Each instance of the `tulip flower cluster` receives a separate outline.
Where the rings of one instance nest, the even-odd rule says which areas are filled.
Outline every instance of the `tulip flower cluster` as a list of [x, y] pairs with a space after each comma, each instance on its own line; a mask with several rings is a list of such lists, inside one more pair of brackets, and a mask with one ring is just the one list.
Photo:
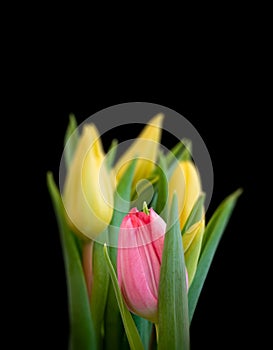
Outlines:
[[[160, 114], [150, 120], [139, 136], [121, 157], [115, 162], [116, 143], [106, 154], [103, 148], [99, 133], [95, 125], [91, 124], [84, 125], [80, 134], [74, 117], [71, 118], [67, 133], [64, 154], [67, 170], [64, 186], [61, 195], [55, 184], [52, 174], [48, 173], [48, 185], [58, 221], [66, 271], [69, 302], [70, 330], [69, 349], [147, 349], [151, 348], [190, 349], [189, 327], [203, 285], [214, 254], [240, 192], [240, 189], [226, 198], [206, 225], [204, 203], [205, 195], [202, 191], [201, 178], [192, 158], [191, 151], [182, 140], [168, 155], [159, 150], [164, 115]], [[140, 185], [145, 179], [145, 186]]]

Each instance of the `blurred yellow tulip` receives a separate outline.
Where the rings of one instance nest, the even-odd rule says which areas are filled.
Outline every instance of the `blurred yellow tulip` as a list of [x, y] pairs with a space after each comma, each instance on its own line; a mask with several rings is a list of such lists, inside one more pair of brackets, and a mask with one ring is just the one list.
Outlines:
[[128, 149], [121, 157], [115, 165], [115, 169], [116, 179], [118, 183], [132, 160], [137, 157], [138, 161], [137, 160], [132, 186], [134, 191], [136, 185], [139, 180], [147, 178], [151, 174], [155, 167], [155, 163], [157, 159], [160, 143], [162, 130], [161, 129], [163, 118], [163, 114], [158, 114], [149, 121], [143, 130], [138, 137]]
[[178, 207], [180, 219], [180, 228], [183, 228], [190, 213], [193, 207], [201, 192], [201, 183], [199, 174], [194, 164], [190, 161], [181, 161], [176, 168], [170, 180], [169, 185], [169, 198], [171, 204], [173, 193], [175, 192], [177, 193], [178, 203]]
[[105, 156], [97, 129], [93, 124], [84, 126], [82, 134], [80, 138], [71, 164], [65, 182], [63, 198], [69, 224], [76, 232], [93, 239], [101, 233], [109, 225], [113, 212], [113, 193], [114, 191], [112, 179], [107, 171], [105, 161], [104, 163]]

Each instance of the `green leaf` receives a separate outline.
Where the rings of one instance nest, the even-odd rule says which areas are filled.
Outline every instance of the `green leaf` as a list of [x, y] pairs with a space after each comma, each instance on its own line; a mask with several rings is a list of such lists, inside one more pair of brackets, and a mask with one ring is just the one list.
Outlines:
[[[196, 272], [198, 262], [201, 250], [202, 240], [203, 235], [204, 231], [204, 220], [203, 222], [199, 222], [193, 225], [190, 230], [186, 232], [183, 236], [183, 246], [185, 247], [184, 252], [185, 261], [188, 274], [188, 280], [189, 286], [190, 286], [193, 280], [194, 276]], [[190, 240], [190, 244], [188, 244], [188, 240]]]
[[149, 350], [151, 336], [153, 325], [151, 322], [137, 315], [133, 314], [131, 314], [135, 323], [141, 339], [145, 350]]
[[76, 245], [79, 255], [81, 262], [82, 260], [82, 253], [83, 245], [81, 239], [76, 235], [74, 234], [72, 235]]
[[157, 169], [158, 180], [157, 183], [157, 194], [158, 192], [155, 210], [166, 222], [167, 216], [167, 212], [168, 204], [167, 206], [168, 198], [168, 187], [167, 172], [167, 168], [165, 158], [161, 153], [159, 156], [159, 166]]
[[187, 139], [183, 139], [167, 154], [166, 158], [167, 172], [168, 176], [168, 180], [170, 180], [174, 170], [178, 164], [179, 161], [184, 161], [189, 160], [191, 159], [192, 147], [191, 141]]
[[[116, 270], [116, 262], [118, 239], [119, 228], [124, 217], [130, 211], [130, 203], [131, 187], [136, 164], [136, 160], [133, 160], [125, 172], [118, 184], [117, 189], [114, 195], [114, 213], [109, 228], [109, 244], [111, 245], [109, 248], [109, 254], [115, 270]], [[105, 330], [104, 349], [117, 349], [121, 348], [124, 334], [124, 329], [119, 309], [116, 298], [114, 289], [112, 284], [110, 284], [108, 292], [107, 303], [105, 313]]]
[[[198, 198], [192, 209], [190, 214], [186, 221], [186, 222], [181, 232], [182, 235], [189, 230], [191, 226], [200, 221], [202, 217], [204, 214], [204, 206], [203, 208], [205, 198], [205, 194], [203, 192]], [[184, 248], [186, 251], [185, 247], [184, 245]]]
[[159, 192], [155, 191], [152, 199], [149, 205], [149, 207], [154, 208], [156, 207], [156, 205], [158, 197], [158, 193]]
[[114, 209], [112, 218], [109, 227], [109, 241], [108, 245], [112, 247], [117, 247], [118, 242], [118, 238], [119, 228], [123, 219], [125, 215], [127, 215], [130, 209], [130, 204], [131, 187], [133, 179], [134, 172], [136, 164], [135, 158], [130, 164], [119, 182], [116, 190], [114, 194]]
[[[110, 224], [109, 231], [111, 247], [109, 247], [109, 255], [115, 271], [116, 271], [116, 263], [118, 238], [119, 228], [124, 217], [130, 210], [131, 206], [135, 206], [137, 204], [130, 202], [131, 188], [136, 164], [136, 160], [133, 160], [125, 172], [117, 186], [117, 190], [114, 197], [114, 213]], [[126, 348], [126, 340], [122, 343], [120, 343], [124, 329], [121, 318], [118, 304], [116, 298], [115, 292], [112, 284], [109, 285], [109, 290], [105, 320], [106, 328], [106, 334], [105, 345], [106, 349], [121, 348]], [[141, 338], [144, 344], [147, 344], [147, 339], [149, 339], [151, 330], [146, 320], [137, 316], [133, 316], [137, 327], [139, 329]], [[142, 209], [143, 202], [142, 201], [141, 207]]]
[[235, 206], [236, 202], [243, 190], [239, 189], [224, 200], [217, 209], [210, 220], [206, 228], [204, 233], [200, 257], [197, 268], [195, 276], [189, 290], [188, 296], [189, 302], [189, 317], [191, 321], [203, 286], [213, 258], [220, 240], [225, 229], [228, 223], [230, 217]]
[[69, 117], [69, 122], [68, 127], [66, 131], [64, 142], [65, 149], [64, 150], [65, 162], [68, 170], [72, 160], [78, 143], [79, 137], [77, 126], [77, 122], [75, 117], [74, 114], [70, 114]]
[[130, 209], [130, 201], [132, 182], [136, 164], [136, 159], [134, 159], [130, 164], [126, 170], [124, 174], [118, 183], [116, 191], [114, 195], [114, 211], [112, 219], [110, 225], [113, 226], [120, 228], [119, 227], [125, 215], [127, 215]]
[[107, 300], [109, 282], [109, 278], [108, 269], [105, 263], [105, 261], [102, 246], [99, 242], [94, 242], [93, 253], [93, 279], [91, 299], [91, 309], [94, 325], [98, 347], [100, 350], [103, 344], [103, 336], [102, 331], [104, 324], [104, 316]]
[[132, 317], [129, 311], [126, 307], [123, 300], [119, 287], [117, 279], [114, 268], [112, 264], [107, 250], [107, 246], [105, 244], [104, 249], [104, 254], [108, 269], [114, 289], [119, 308], [123, 322], [126, 333], [130, 346], [131, 350], [139, 350], [144, 349], [136, 326]]
[[183, 247], [182, 243], [178, 213], [177, 195], [174, 194], [168, 221], [167, 231], [165, 237], [160, 277], [159, 294], [159, 314], [158, 337], [158, 350], [172, 349], [189, 350], [189, 330], [188, 307], [186, 274]]
[[151, 180], [145, 179], [141, 179], [137, 184], [137, 188], [134, 194], [134, 196], [131, 205], [132, 207], [136, 207], [140, 210], [142, 210], [143, 202], [145, 201], [148, 203], [150, 203], [153, 197], [154, 193], [154, 188], [153, 183], [154, 183], [156, 179]]
[[106, 164], [108, 169], [111, 170], [116, 156], [118, 143], [117, 139], [113, 139], [108, 151], [108, 153], [106, 155]]
[[64, 207], [57, 187], [53, 178], [52, 173], [47, 173], [47, 183], [53, 204], [59, 227], [61, 244], [62, 245], [64, 260], [68, 292], [69, 311], [70, 319], [70, 348], [73, 350], [77, 350], [96, 349], [96, 344], [95, 333], [89, 305], [88, 295], [83, 272], [81, 262], [77, 248], [71, 232], [67, 225], [64, 214]]
[[107, 350], [118, 349], [124, 348], [124, 343], [126, 340], [128, 344], [128, 342], [124, 328], [117, 301], [115, 294], [114, 288], [112, 283], [109, 283], [109, 287], [104, 321], [105, 327], [104, 344], [103, 349]]
[[184, 234], [182, 238], [184, 250], [184, 255], [185, 255], [187, 251], [190, 247], [194, 240], [196, 233], [197, 235], [197, 230], [196, 230], [199, 224], [200, 223], [195, 223], [197, 224], [192, 225], [188, 231]]

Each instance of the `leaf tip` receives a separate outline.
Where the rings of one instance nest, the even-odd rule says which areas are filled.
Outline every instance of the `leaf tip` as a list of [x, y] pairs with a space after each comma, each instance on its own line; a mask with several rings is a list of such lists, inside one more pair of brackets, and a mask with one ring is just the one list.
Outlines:
[[47, 184], [51, 182], [53, 179], [53, 173], [51, 171], [47, 171], [46, 176]]
[[242, 187], [241, 187], [235, 191], [236, 196], [240, 196], [243, 192], [244, 191]]
[[71, 123], [75, 123], [76, 122], [76, 118], [74, 114], [75, 113], [70, 113], [69, 116], [69, 122]]
[[104, 255], [107, 256], [108, 255], [108, 251], [106, 242], [105, 241], [103, 249], [104, 251]]
[[232, 197], [235, 201], [236, 200], [241, 196], [243, 192], [243, 188], [239, 188], [228, 197]]

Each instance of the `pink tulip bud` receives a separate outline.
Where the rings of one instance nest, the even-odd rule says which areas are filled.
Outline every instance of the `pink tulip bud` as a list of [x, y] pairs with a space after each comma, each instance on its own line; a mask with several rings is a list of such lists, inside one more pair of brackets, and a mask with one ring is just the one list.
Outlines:
[[140, 212], [134, 207], [124, 218], [121, 225], [119, 235], [117, 265], [118, 279], [122, 294], [129, 310], [138, 315], [156, 323], [158, 318], [158, 292], [160, 276], [160, 271], [166, 228], [166, 224], [162, 218], [151, 208], [148, 215], [144, 212]]

